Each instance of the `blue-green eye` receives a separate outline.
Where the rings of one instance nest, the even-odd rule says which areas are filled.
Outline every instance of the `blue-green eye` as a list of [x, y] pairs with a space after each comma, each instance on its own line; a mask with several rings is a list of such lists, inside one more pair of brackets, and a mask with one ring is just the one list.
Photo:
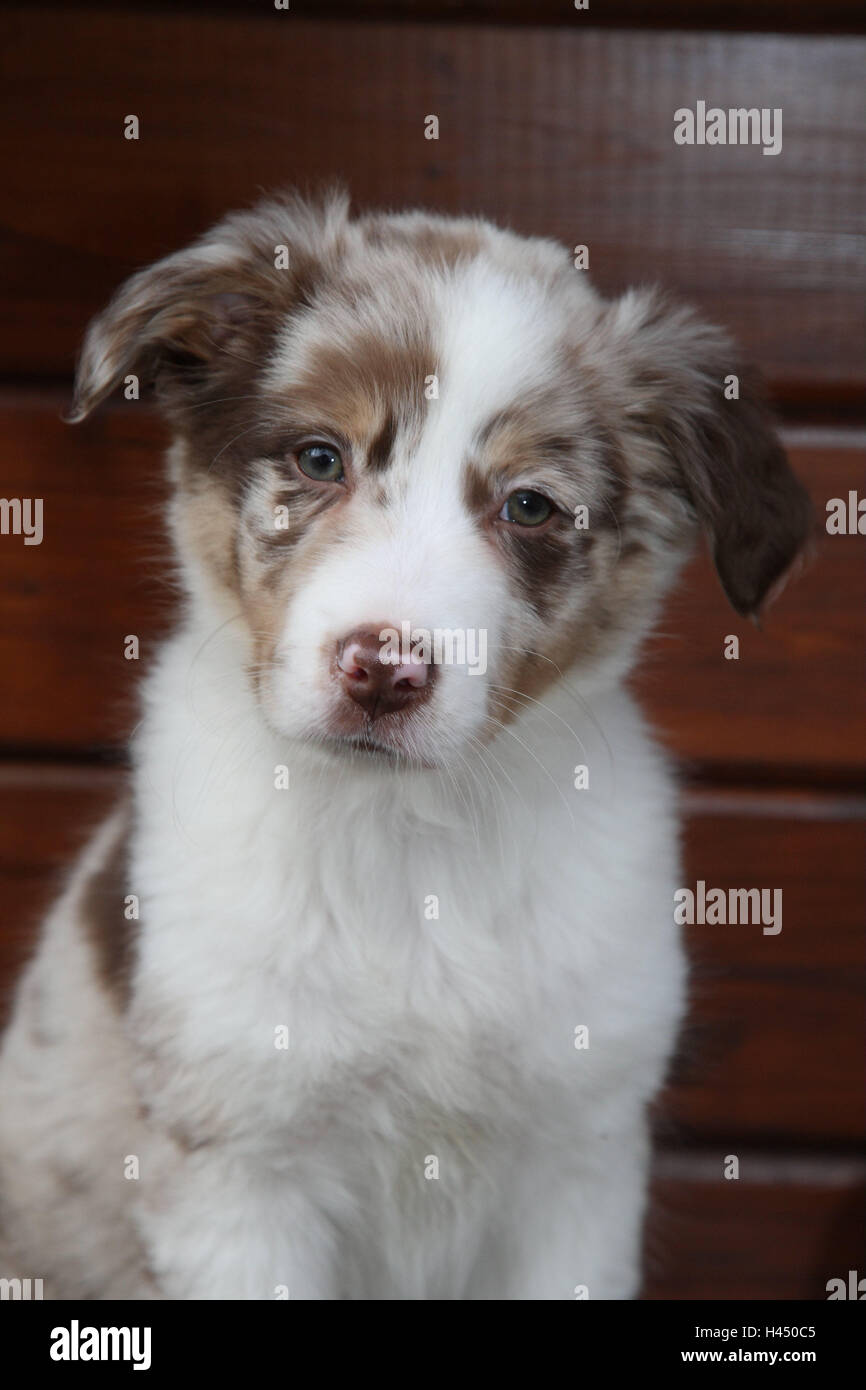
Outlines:
[[526, 527], [536, 527], [541, 525], [553, 514], [554, 506], [545, 495], [533, 490], [517, 490], [506, 499], [498, 518]]
[[325, 444], [314, 444], [306, 447], [297, 454], [298, 467], [306, 476], [318, 481], [338, 482], [344, 479], [342, 459], [336, 448]]

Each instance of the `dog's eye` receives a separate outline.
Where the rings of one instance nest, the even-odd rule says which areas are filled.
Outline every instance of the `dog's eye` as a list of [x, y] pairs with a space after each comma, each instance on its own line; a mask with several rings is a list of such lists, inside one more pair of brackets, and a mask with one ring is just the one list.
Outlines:
[[314, 444], [306, 447], [297, 454], [298, 466], [303, 473], [314, 480], [334, 482], [342, 481], [344, 477], [342, 460], [338, 451], [332, 446], [324, 444]]
[[514, 523], [524, 527], [535, 527], [541, 525], [552, 515], [554, 507], [545, 495], [533, 490], [517, 490], [507, 498], [499, 515], [500, 519]]

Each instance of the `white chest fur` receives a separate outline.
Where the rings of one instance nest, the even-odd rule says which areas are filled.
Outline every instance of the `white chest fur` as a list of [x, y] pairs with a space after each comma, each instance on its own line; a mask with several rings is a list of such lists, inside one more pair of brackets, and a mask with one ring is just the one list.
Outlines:
[[[653, 1091], [678, 1013], [682, 976], [671, 906], [676, 864], [669, 781], [626, 695], [606, 698], [604, 729], [560, 690], [536, 719], [525, 719], [461, 777], [342, 764], [288, 747], [265, 730], [240, 677], [215, 654], [198, 663], [194, 694], [189, 687], [189, 636], [171, 645], [153, 682], [149, 714], [140, 737], [137, 799], [139, 822], [133, 872], [143, 911], [136, 1016], [149, 1065], [159, 1067], [158, 1104], [199, 1136], [299, 1143], [333, 1123], [379, 1115], [383, 1125], [412, 1124], [420, 1114], [466, 1116], [494, 1127], [540, 1091], [572, 1098], [575, 1127], [589, 1097]], [[590, 788], [575, 790], [573, 769], [579, 759], [590, 767]]]

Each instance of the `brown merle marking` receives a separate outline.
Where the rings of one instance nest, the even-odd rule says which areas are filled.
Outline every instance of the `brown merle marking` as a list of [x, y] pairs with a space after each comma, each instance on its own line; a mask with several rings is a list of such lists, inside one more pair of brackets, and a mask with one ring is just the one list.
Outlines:
[[393, 411], [389, 411], [384, 422], [375, 437], [370, 444], [367, 451], [367, 467], [374, 472], [380, 472], [387, 468], [390, 464], [397, 434], [397, 425]]
[[121, 1008], [125, 1008], [129, 1000], [138, 924], [124, 916], [124, 898], [130, 894], [129, 863], [132, 822], [131, 806], [127, 803], [122, 809], [122, 819], [101, 866], [92, 873], [84, 888], [81, 909], [82, 924], [93, 951], [100, 981]]
[[[490, 694], [491, 731], [518, 718], [527, 699], [539, 699], [561, 675], [599, 658], [629, 627], [642, 590], [652, 589], [652, 553], [644, 543], [631, 506], [634, 489], [618, 438], [586, 403], [582, 408], [571, 397], [572, 423], [562, 420], [561, 401], [537, 398], [506, 409], [489, 422], [476, 441], [476, 456], [465, 472], [465, 501], [501, 551], [536, 625], [522, 650], [505, 650], [498, 685]], [[563, 506], [563, 515], [539, 530], [491, 523], [493, 508], [514, 485], [530, 487], [534, 484]], [[580, 502], [589, 508], [590, 530], [577, 529], [565, 505]]]
[[[612, 442], [602, 429], [593, 431], [586, 411], [572, 432], [550, 432], [547, 421], [557, 407], [542, 395], [503, 410], [489, 421], [476, 438], [476, 458], [465, 471], [463, 496], [470, 511], [483, 521], [507, 560], [521, 594], [543, 622], [569, 607], [569, 600], [579, 584], [588, 582], [600, 562], [594, 552], [596, 541], [613, 533], [619, 541], [628, 490], [622, 468]], [[539, 531], [514, 525], [491, 523], [492, 507], [517, 485], [540, 488], [564, 509]], [[562, 505], [565, 498], [589, 506], [591, 531], [577, 530]]]
[[412, 226], [395, 225], [388, 219], [375, 215], [363, 220], [362, 224], [368, 245], [377, 248], [396, 248], [411, 252], [423, 266], [437, 265], [449, 269], [478, 257], [487, 248], [488, 236], [485, 230], [465, 221], [451, 226], [443, 226], [431, 221]]
[[421, 330], [408, 327], [399, 339], [361, 332], [344, 343], [321, 342], [310, 347], [303, 369], [291, 389], [291, 409], [295, 413], [331, 421], [331, 428], [355, 443], [366, 458], [369, 471], [380, 472], [390, 464], [398, 432], [417, 437], [423, 425], [426, 402], [424, 395], [425, 377], [435, 371], [435, 356], [430, 342]]
[[577, 584], [589, 574], [591, 566], [590, 554], [583, 546], [579, 535], [568, 535], [569, 523], [566, 517], [555, 519], [552, 526], [539, 536], [533, 536], [531, 528], [523, 528], [516, 525], [503, 525], [500, 529], [499, 538], [523, 596], [542, 620], [549, 618], [564, 599], [567, 589]]
[[339, 499], [339, 495], [305, 488], [301, 482], [287, 481], [279, 490], [271, 495], [269, 507], [285, 506], [288, 511], [288, 528], [279, 528], [275, 525], [269, 530], [256, 529], [253, 539], [257, 555], [265, 565], [276, 559], [283, 564], [288, 555], [299, 545], [310, 525], [325, 511], [334, 505]]

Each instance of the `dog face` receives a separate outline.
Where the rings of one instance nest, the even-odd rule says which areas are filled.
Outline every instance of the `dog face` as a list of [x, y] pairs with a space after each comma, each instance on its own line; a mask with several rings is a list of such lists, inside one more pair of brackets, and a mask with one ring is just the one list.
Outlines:
[[[88, 332], [80, 362], [73, 419], [81, 418], [130, 371], [152, 382], [174, 430], [175, 534], [191, 587], [246, 624], [249, 674], [268, 724], [286, 736], [427, 767], [447, 765], [477, 740], [485, 742], [564, 675], [582, 691], [610, 684], [626, 670], [700, 524], [709, 534], [722, 584], [739, 613], [755, 614], [794, 559], [809, 530], [809, 501], [789, 469], [724, 335], [650, 293], [628, 294], [612, 305], [598, 298], [561, 246], [506, 234], [485, 223], [415, 214], [349, 219], [346, 203], [338, 197], [317, 206], [288, 198], [230, 217], [196, 245], [133, 277]], [[725, 379], [738, 376], [740, 397], [726, 400]]]

